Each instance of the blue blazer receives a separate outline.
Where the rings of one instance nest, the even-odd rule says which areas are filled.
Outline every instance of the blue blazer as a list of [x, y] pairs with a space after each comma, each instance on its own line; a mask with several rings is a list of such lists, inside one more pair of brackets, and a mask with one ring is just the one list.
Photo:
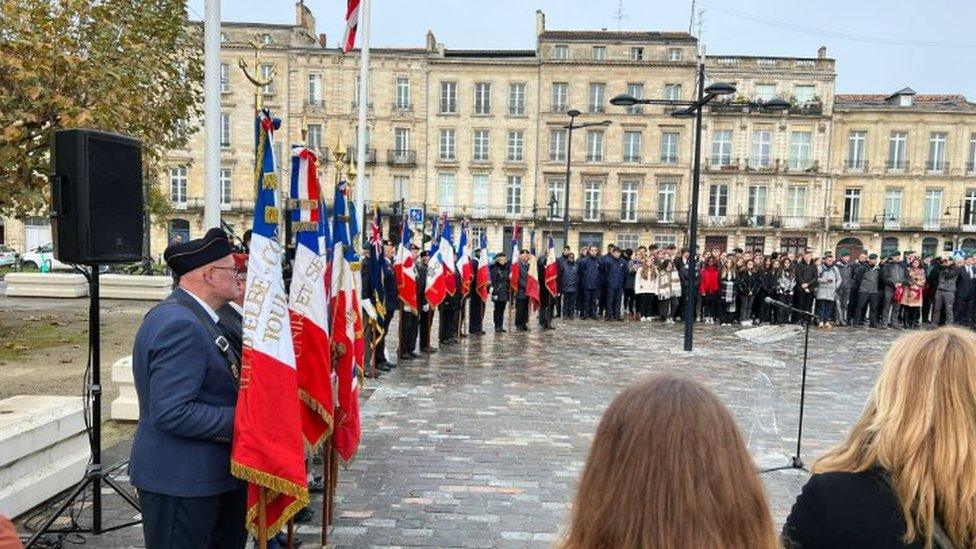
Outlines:
[[[171, 295], [147, 314], [135, 337], [132, 359], [135, 387], [138, 395], [140, 416], [132, 448], [129, 467], [131, 483], [139, 489], [177, 497], [196, 497], [211, 496], [236, 489], [241, 485], [230, 473], [230, 453], [238, 385], [228, 365], [197, 316], [175, 299], [179, 296], [192, 301], [192, 296], [177, 288]], [[206, 312], [195, 301], [191, 304], [206, 316]]]

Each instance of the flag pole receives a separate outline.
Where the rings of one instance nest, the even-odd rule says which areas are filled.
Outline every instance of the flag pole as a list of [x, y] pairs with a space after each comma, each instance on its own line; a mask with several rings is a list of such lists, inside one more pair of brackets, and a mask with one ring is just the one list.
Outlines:
[[[366, 157], [368, 153], [367, 145], [367, 116], [369, 101], [369, 41], [370, 19], [370, 0], [361, 0], [359, 8], [359, 20], [357, 30], [361, 35], [360, 73], [358, 111], [358, 124], [356, 168], [357, 173], [366, 178]], [[355, 195], [355, 204], [364, 205], [364, 192], [361, 185], [357, 185], [354, 191]]]
[[289, 519], [287, 523], [287, 549], [294, 549], [294, 519]]
[[266, 489], [264, 486], [258, 486], [258, 507], [257, 511], [258, 515], [258, 545], [261, 549], [267, 547], [268, 541], [268, 535], [266, 515], [266, 506], [267, 502]]
[[[323, 478], [322, 476], [323, 488], [322, 523], [321, 532], [321, 546], [326, 546], [328, 542], [328, 528], [331, 522], [329, 513], [331, 496], [331, 464], [333, 440], [333, 436], [330, 434], [323, 445]], [[333, 417], [337, 417], [338, 413], [337, 407]]]

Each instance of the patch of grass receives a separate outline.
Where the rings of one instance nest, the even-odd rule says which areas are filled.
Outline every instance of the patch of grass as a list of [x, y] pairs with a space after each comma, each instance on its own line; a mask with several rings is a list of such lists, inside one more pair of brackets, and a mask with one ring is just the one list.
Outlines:
[[0, 360], [15, 360], [20, 359], [38, 350], [56, 347], [64, 345], [81, 345], [87, 341], [87, 332], [84, 326], [72, 323], [59, 315], [49, 314], [43, 315], [31, 316], [19, 319], [9, 319], [0, 323]]

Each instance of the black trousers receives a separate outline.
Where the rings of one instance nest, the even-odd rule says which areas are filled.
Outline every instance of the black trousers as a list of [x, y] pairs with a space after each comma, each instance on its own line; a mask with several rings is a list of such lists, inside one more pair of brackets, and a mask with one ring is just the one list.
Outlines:
[[577, 308], [577, 297], [576, 292], [562, 292], [563, 310], [566, 318], [572, 319]]
[[494, 301], [493, 316], [494, 327], [496, 331], [500, 331], [504, 329], [505, 311], [506, 305], [506, 301]]
[[434, 315], [434, 311], [421, 312], [419, 331], [419, 335], [420, 351], [427, 351], [431, 348], [430, 341], [432, 326]]
[[176, 497], [138, 489], [139, 499], [143, 523], [143, 534], [147, 549], [244, 549], [247, 538], [244, 522], [246, 507], [246, 488], [242, 486], [238, 489], [214, 496], [202, 497]]
[[521, 328], [528, 329], [529, 305], [529, 298], [517, 298], [516, 303], [515, 324], [517, 328]]
[[879, 320], [879, 310], [883, 294], [876, 292], [871, 293], [859, 292], [857, 306], [856, 314], [855, 318], [861, 323], [866, 310], [870, 305], [870, 316], [868, 319], [870, 325], [875, 326]]
[[607, 288], [606, 318], [617, 319], [622, 318], [621, 313], [621, 301], [623, 292], [623, 288]]
[[442, 306], [440, 309], [439, 339], [440, 343], [457, 337], [457, 333], [455, 321], [456, 317], [456, 310], [452, 308], [446, 308]]
[[398, 354], [404, 354], [413, 352], [416, 347], [419, 327], [419, 317], [408, 311], [402, 310], [400, 316], [401, 329], [400, 330], [400, 340]]
[[597, 300], [599, 299], [601, 291], [600, 289], [584, 289], [583, 294], [584, 308], [581, 316], [585, 318], [596, 318], [597, 310]]
[[483, 332], [483, 316], [485, 304], [478, 295], [472, 295], [469, 299], [469, 333], [473, 334]]
[[385, 352], [386, 346], [386, 342], [388, 331], [395, 313], [396, 309], [387, 309], [386, 314], [381, 319], [381, 325], [384, 331], [382, 336], [378, 342], [375, 350], [378, 364], [388, 361], [387, 360]]

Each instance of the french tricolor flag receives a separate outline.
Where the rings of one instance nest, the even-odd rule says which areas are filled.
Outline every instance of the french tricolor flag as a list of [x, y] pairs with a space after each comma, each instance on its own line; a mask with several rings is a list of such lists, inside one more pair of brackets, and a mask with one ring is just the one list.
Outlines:
[[470, 228], [467, 221], [463, 221], [461, 227], [461, 233], [458, 247], [456, 269], [460, 273], [462, 297], [467, 297], [470, 291], [473, 276], [473, 267], [469, 241], [469, 234]]
[[446, 293], [453, 296], [457, 290], [457, 283], [455, 275], [456, 271], [456, 263], [455, 252], [453, 242], [452, 228], [446, 214], [444, 214], [443, 221], [443, 227], [438, 245], [438, 251], [443, 269], [441, 273]]
[[307, 487], [298, 385], [290, 315], [282, 273], [283, 248], [278, 238], [279, 209], [276, 200], [279, 190], [274, 152], [274, 133], [281, 121], [271, 118], [268, 110], [261, 110], [256, 121], [257, 153], [256, 199], [243, 313], [243, 351], [239, 393], [236, 408], [230, 472], [249, 483], [246, 526], [257, 535], [259, 489], [264, 489], [266, 496], [266, 523], [268, 531], [275, 532], [309, 501]]
[[399, 297], [405, 310], [418, 315], [417, 276], [416, 267], [411, 249], [412, 232], [406, 220], [402, 220], [401, 229], [401, 240], [396, 252], [393, 268], [396, 279]]
[[478, 259], [478, 269], [476, 275], [476, 291], [482, 301], [487, 303], [489, 298], [490, 282], [490, 273], [488, 261], [488, 246], [486, 234], [483, 231], [480, 238], [480, 247]]

